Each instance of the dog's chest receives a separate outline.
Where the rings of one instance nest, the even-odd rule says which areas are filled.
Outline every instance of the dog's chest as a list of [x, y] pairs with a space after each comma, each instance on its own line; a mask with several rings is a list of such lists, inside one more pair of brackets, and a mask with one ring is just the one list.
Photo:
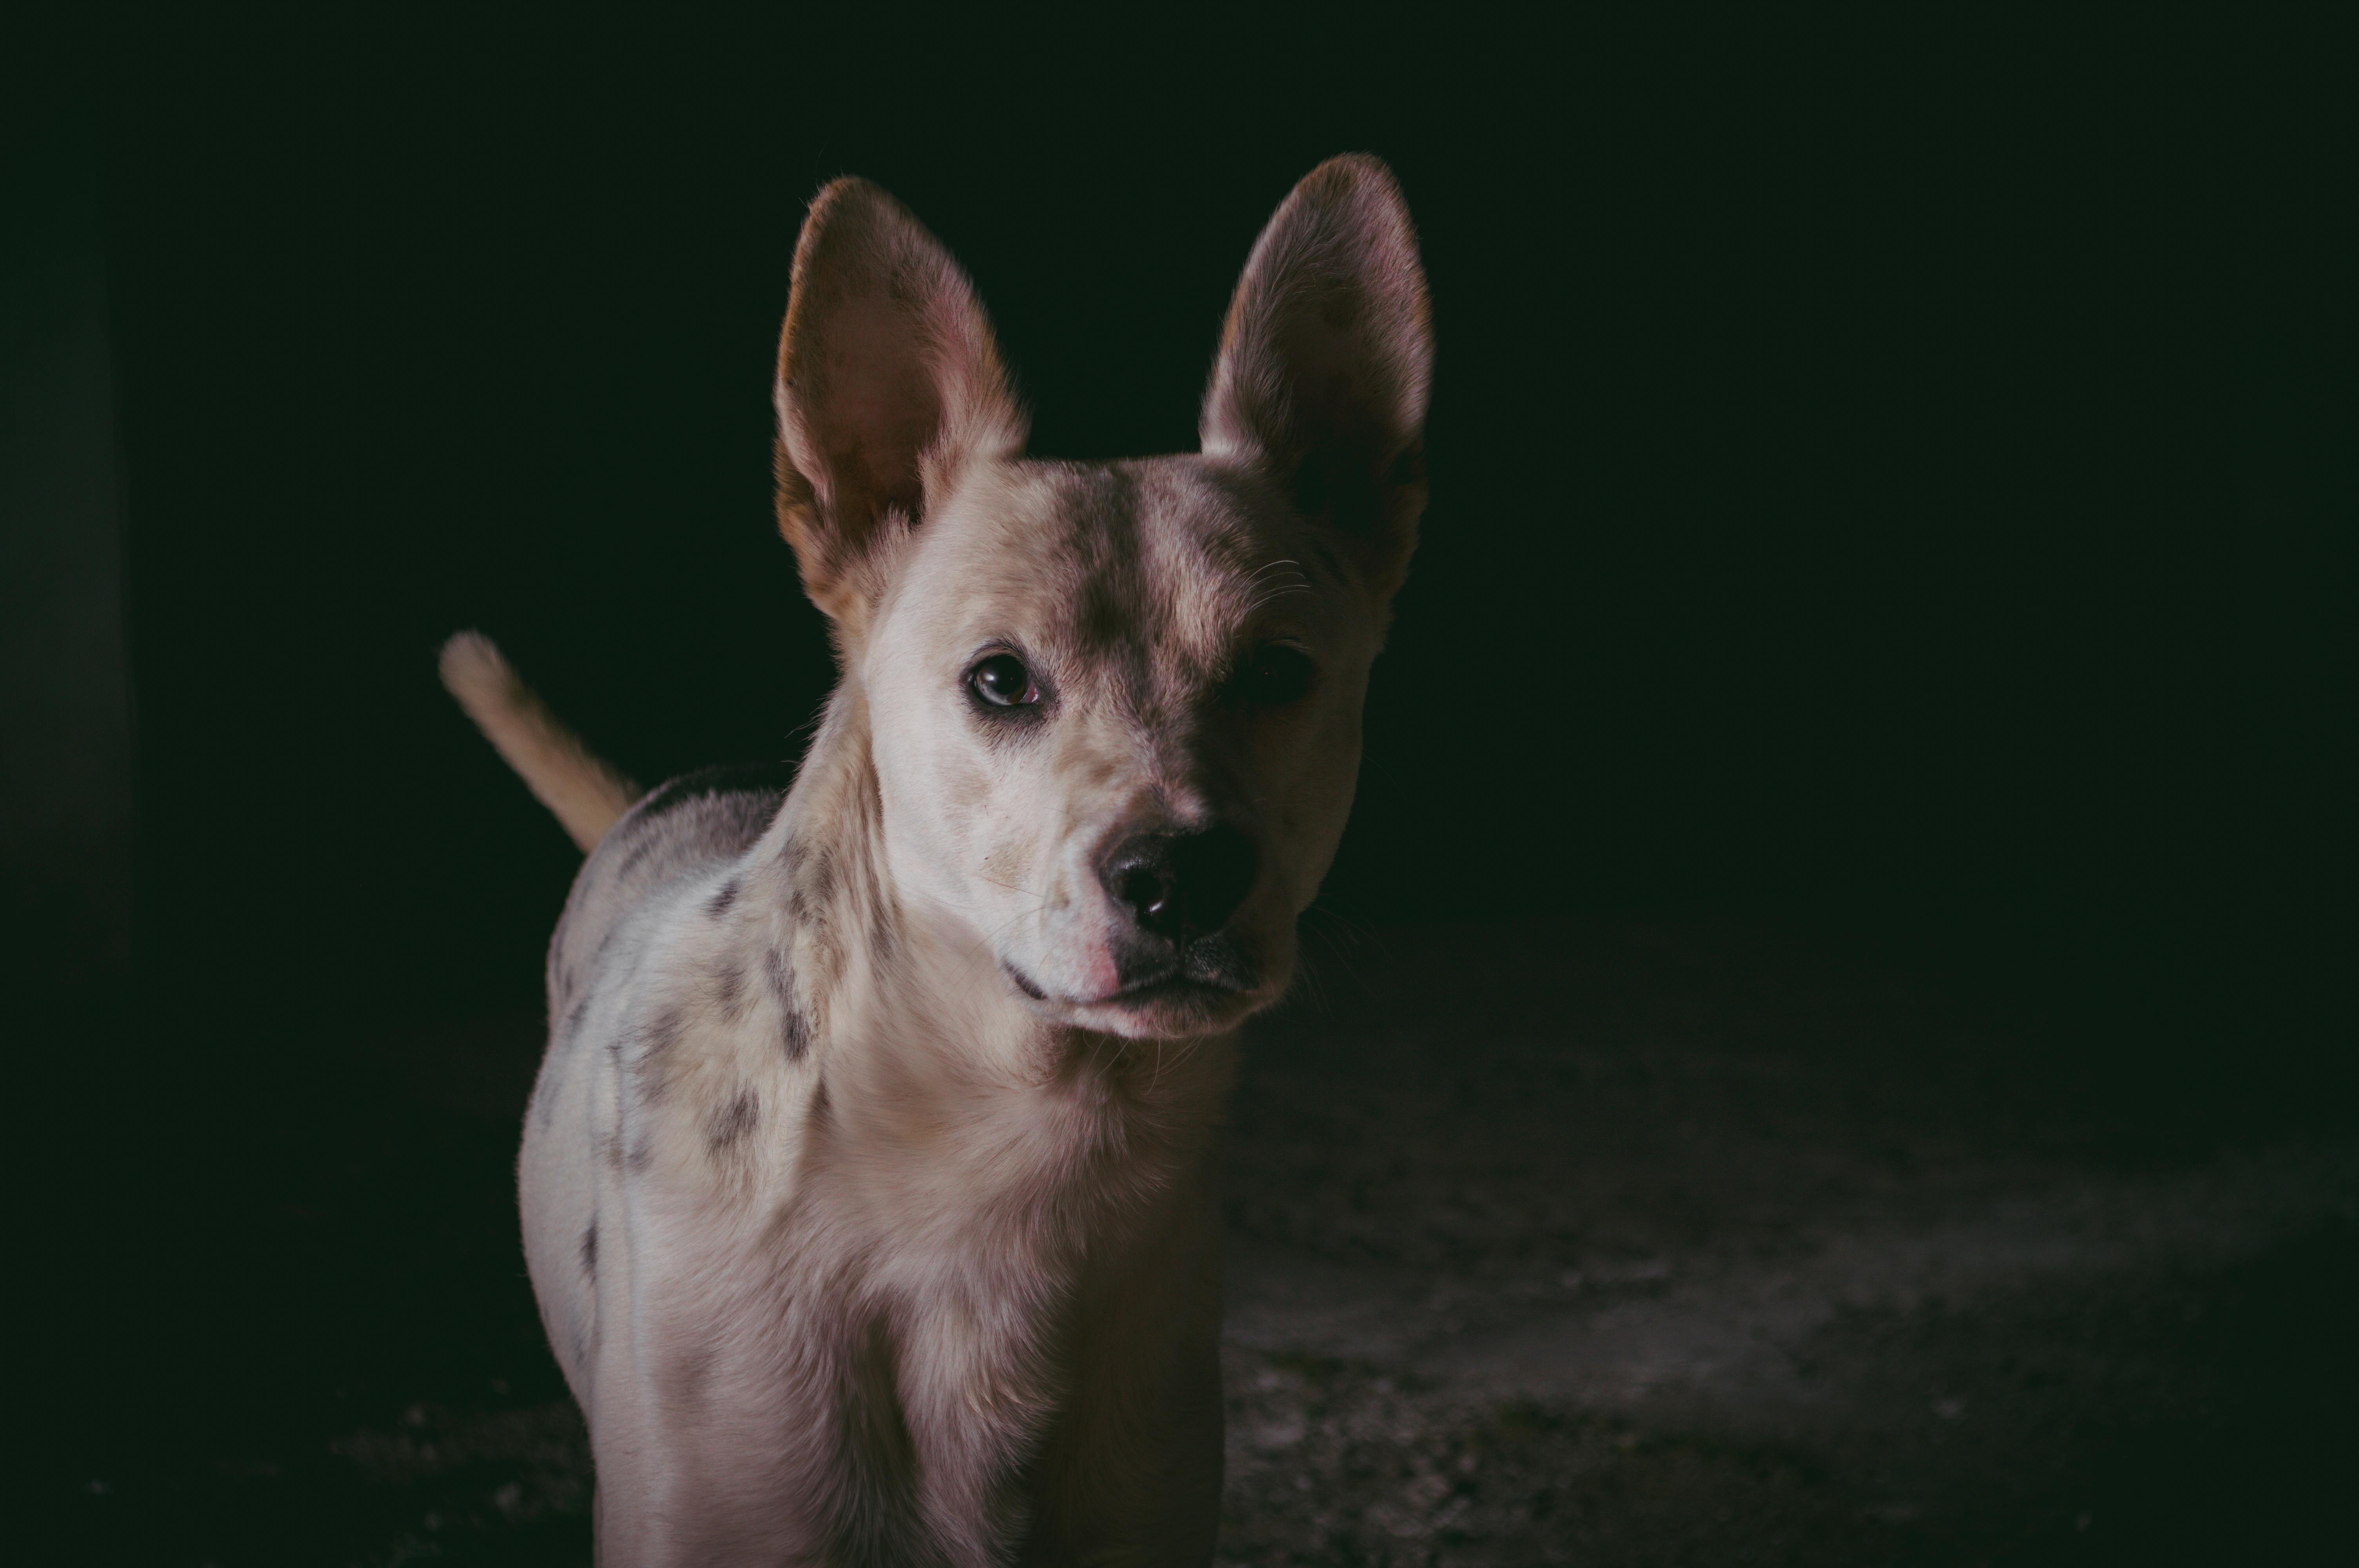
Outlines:
[[[747, 1453], [770, 1454], [781, 1497], [844, 1487], [877, 1516], [1014, 1520], [1030, 1459], [1079, 1403], [1115, 1392], [1089, 1378], [1085, 1341], [1110, 1322], [1146, 1323], [1158, 1314], [1112, 1306], [1143, 1197], [1168, 1195], [1168, 1184], [1120, 1178], [1103, 1098], [1067, 1084], [1051, 1092], [948, 1085], [933, 1071], [915, 1093], [874, 1043], [820, 1039], [792, 1069], [736, 1087], [770, 1034], [759, 1008], [736, 1020], [712, 1017], [670, 1045], [671, 1085], [625, 1136], [648, 1136], [656, 1154], [616, 1173], [627, 1248], [638, 1265], [632, 1354], [656, 1369], [646, 1384], [654, 1422], [671, 1431], [742, 1430]], [[735, 1134], [729, 1108], [752, 1091], [765, 1108], [755, 1130]], [[803, 1444], [795, 1433], [831, 1433], [825, 1444]]]

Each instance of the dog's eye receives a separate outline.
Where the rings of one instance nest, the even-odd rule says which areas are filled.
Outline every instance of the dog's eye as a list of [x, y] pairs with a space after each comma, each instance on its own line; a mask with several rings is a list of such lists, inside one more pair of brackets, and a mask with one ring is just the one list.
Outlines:
[[1011, 708], [1036, 706], [1042, 697], [1025, 663], [1014, 654], [1001, 653], [980, 661], [968, 675], [968, 686], [978, 699], [992, 707]]
[[1255, 650], [1240, 667], [1230, 687], [1235, 696], [1250, 703], [1264, 706], [1285, 706], [1298, 701], [1309, 692], [1316, 669], [1310, 656], [1298, 648], [1284, 644], [1266, 644]]

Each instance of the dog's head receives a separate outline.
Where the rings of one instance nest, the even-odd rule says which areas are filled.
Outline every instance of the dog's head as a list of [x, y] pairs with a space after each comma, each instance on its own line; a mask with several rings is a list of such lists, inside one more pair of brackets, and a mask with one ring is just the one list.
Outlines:
[[1430, 346], [1426, 292], [1413, 232], [1393, 179], [1375, 159], [1343, 157], [1320, 167], [1289, 195], [1255, 245], [1232, 305], [1201, 417], [1201, 453], [1103, 464], [1027, 460], [1025, 427], [973, 287], [936, 240], [882, 189], [851, 179], [828, 186], [813, 204], [797, 254], [777, 381], [778, 515], [812, 600], [832, 618], [847, 679], [866, 704], [882, 809], [884, 862], [900, 898], [969, 935], [1032, 1008], [1060, 1022], [1137, 1038], [1223, 1030], [1285, 990], [1294, 963], [1296, 923], [1331, 863], [1354, 790], [1364, 684], [1417, 536]]

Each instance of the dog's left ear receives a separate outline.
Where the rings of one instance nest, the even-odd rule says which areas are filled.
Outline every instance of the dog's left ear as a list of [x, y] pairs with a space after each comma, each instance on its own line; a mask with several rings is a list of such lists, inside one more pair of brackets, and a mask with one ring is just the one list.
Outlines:
[[1388, 600], [1405, 577], [1426, 497], [1423, 436], [1432, 357], [1430, 308], [1416, 237], [1397, 186], [1385, 164], [1371, 156], [1332, 157], [1303, 178], [1279, 208], [1254, 246], [1231, 307], [1200, 427], [1205, 455], [1245, 462], [1277, 481], [1303, 514], [1336, 529], [1379, 601]]
[[938, 240], [890, 194], [865, 180], [842, 178], [815, 197], [798, 244], [777, 371], [777, 509], [780, 530], [795, 551], [808, 594], [836, 624], [840, 643], [861, 641], [897, 536], [922, 522], [970, 460], [1019, 456], [1028, 434], [973, 285]]

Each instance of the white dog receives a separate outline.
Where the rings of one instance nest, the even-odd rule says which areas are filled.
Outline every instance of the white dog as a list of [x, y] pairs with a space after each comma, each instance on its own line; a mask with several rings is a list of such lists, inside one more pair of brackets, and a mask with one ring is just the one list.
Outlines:
[[778, 516], [810, 597], [831, 620], [842, 677], [801, 768], [708, 772], [636, 794], [556, 725], [480, 636], [451, 641], [444, 677], [487, 734], [589, 852], [547, 965], [551, 1039], [527, 1116], [519, 1172], [527, 1257], [549, 1336], [592, 1434], [602, 1564], [1204, 1563], [1213, 1548], [1222, 1473], [1218, 1232], [1208, 1164], [1242, 1021], [1288, 989], [1299, 917], [1332, 860], [1354, 789], [1364, 686], [1416, 539], [1431, 347], [1425, 286], [1408, 216], [1383, 165], [1353, 156], [1325, 163], [1294, 189], [1256, 244], [1233, 302], [1202, 415], [1201, 454], [1102, 463], [1037, 461], [973, 289], [936, 240], [880, 189], [841, 179], [814, 200], [797, 251], [777, 380]]

